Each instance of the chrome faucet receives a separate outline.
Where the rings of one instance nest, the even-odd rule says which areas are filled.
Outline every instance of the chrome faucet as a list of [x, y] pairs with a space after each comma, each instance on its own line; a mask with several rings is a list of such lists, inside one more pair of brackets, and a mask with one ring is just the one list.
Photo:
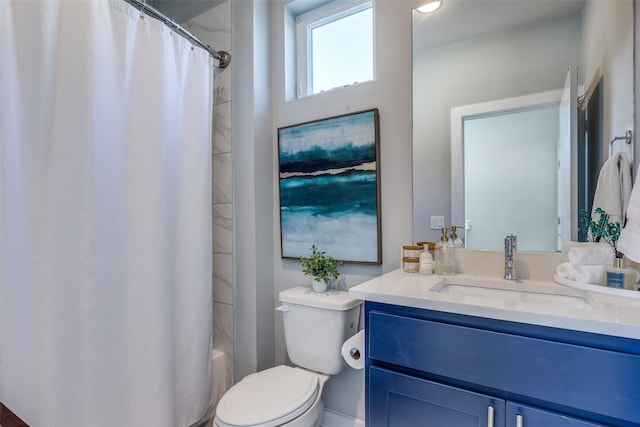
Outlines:
[[505, 252], [505, 271], [504, 278], [508, 280], [517, 280], [516, 269], [516, 259], [517, 241], [517, 237], [513, 235], [510, 235], [505, 238], [504, 242]]

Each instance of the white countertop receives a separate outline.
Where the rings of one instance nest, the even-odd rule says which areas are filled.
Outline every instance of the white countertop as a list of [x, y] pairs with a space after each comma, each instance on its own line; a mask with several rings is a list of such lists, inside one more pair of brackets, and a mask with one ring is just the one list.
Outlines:
[[[514, 282], [499, 278], [458, 274], [454, 276], [424, 275], [413, 273], [406, 273], [399, 269], [367, 281], [348, 290], [351, 296], [362, 300], [509, 321], [637, 339], [640, 339], [640, 299], [634, 295], [625, 297], [589, 291], [551, 282], [531, 281], [527, 280]], [[559, 295], [558, 301], [554, 302], [523, 299], [503, 298], [492, 296], [482, 296], [480, 292], [475, 295], [438, 292], [442, 280], [448, 283], [490, 280], [496, 286], [508, 290], [528, 289], [532, 293]], [[586, 304], [572, 304], [583, 300]]]

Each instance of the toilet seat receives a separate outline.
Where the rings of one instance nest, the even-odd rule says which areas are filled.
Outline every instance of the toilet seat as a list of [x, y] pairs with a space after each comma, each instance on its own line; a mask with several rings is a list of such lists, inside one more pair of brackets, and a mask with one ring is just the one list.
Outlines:
[[310, 408], [318, 398], [320, 387], [318, 376], [312, 372], [297, 368], [281, 365], [247, 376], [225, 393], [218, 405], [216, 412], [216, 422], [221, 427], [273, 427], [281, 425], [298, 417]]

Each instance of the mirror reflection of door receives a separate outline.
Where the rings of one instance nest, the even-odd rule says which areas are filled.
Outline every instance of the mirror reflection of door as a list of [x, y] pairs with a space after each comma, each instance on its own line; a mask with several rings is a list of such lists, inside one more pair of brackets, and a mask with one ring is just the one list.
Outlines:
[[[578, 146], [578, 209], [584, 209], [591, 212], [599, 172], [605, 161], [602, 148], [604, 144], [603, 137], [603, 110], [604, 100], [603, 87], [604, 85], [602, 77], [592, 90], [588, 97], [584, 106], [584, 132], [585, 138]], [[579, 241], [586, 241], [586, 235], [579, 235]]]
[[577, 168], [570, 166], [578, 163], [578, 141], [579, 137], [578, 130], [578, 106], [577, 67], [570, 67], [567, 73], [559, 107], [559, 134], [557, 146], [557, 206], [558, 210], [557, 229], [557, 250], [561, 250], [563, 242], [576, 240], [577, 234], [577, 228], [570, 225], [579, 223], [577, 217], [578, 196], [577, 192], [571, 190], [578, 186], [576, 179]]
[[557, 251], [557, 232], [558, 210], [556, 193], [558, 188], [557, 177], [559, 122], [558, 103], [512, 109], [463, 117], [464, 183], [464, 219], [471, 225], [465, 234], [467, 247], [478, 248], [502, 249], [505, 235], [513, 234], [518, 236], [519, 249], [527, 251]]

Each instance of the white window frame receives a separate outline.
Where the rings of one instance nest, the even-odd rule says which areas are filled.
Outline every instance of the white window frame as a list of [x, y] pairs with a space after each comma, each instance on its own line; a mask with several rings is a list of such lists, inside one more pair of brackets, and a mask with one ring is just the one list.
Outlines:
[[351, 15], [362, 11], [371, 8], [373, 17], [372, 29], [374, 37], [372, 49], [374, 49], [373, 74], [372, 79], [375, 79], [375, 4], [374, 0], [353, 0], [351, 1], [334, 1], [321, 7], [312, 10], [296, 17], [296, 36], [297, 94], [298, 98], [313, 95], [311, 91], [312, 73], [312, 59], [310, 54], [312, 40], [310, 36], [313, 29], [334, 21], [339, 20]]

